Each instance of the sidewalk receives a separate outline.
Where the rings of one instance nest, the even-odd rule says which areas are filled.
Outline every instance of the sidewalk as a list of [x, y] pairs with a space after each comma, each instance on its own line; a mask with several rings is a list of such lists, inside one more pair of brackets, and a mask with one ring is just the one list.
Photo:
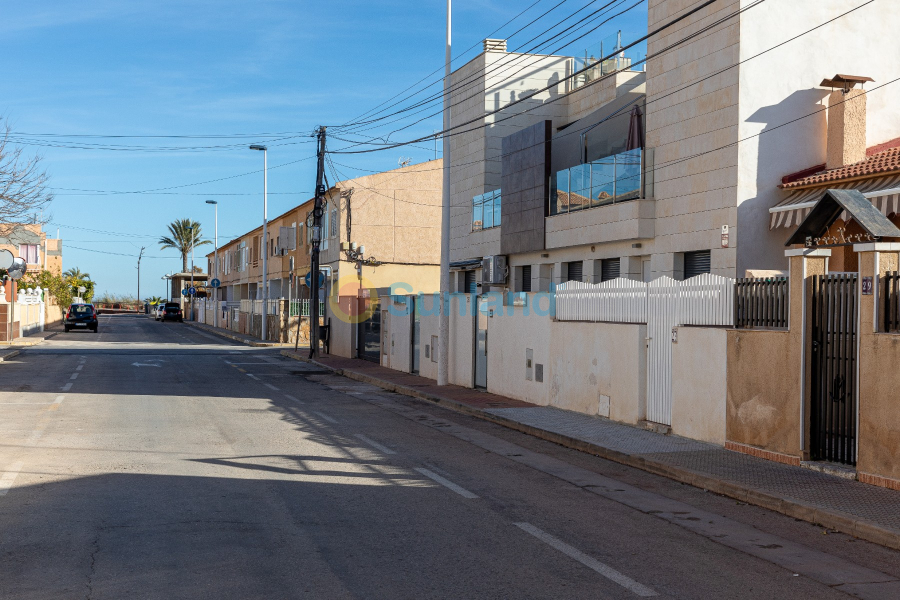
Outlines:
[[[895, 549], [900, 549], [900, 493], [815, 471], [774, 462], [727, 450], [719, 446], [670, 435], [663, 435], [605, 419], [545, 406], [539, 406], [493, 394], [451, 385], [438, 387], [433, 380], [389, 369], [366, 361], [325, 355], [315, 363], [346, 377], [365, 382], [402, 394], [420, 398], [569, 447], [666, 477]], [[307, 362], [308, 352], [283, 351], [282, 355]]]

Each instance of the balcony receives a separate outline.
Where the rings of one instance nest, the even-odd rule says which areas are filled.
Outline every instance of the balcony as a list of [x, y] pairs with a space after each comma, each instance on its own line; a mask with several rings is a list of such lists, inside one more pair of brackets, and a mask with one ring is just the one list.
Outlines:
[[473, 210], [472, 231], [478, 231], [501, 226], [501, 190], [498, 189], [475, 197], [473, 199]]
[[550, 179], [550, 215], [557, 215], [629, 201], [652, 196], [652, 149], [643, 150], [639, 148], [559, 171]]

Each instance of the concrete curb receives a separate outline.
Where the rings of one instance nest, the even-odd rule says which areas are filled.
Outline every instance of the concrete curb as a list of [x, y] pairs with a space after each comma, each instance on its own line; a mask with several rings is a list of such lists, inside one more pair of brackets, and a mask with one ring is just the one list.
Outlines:
[[21, 351], [17, 350], [13, 350], [15, 351], [8, 352], [1, 354], [0, 355], [0, 363], [19, 355]]
[[616, 451], [575, 438], [534, 427], [448, 399], [371, 376], [336, 368], [296, 355], [293, 351], [282, 350], [281, 354], [289, 358], [313, 364], [344, 377], [373, 385], [408, 396], [425, 400], [461, 413], [473, 416], [573, 449], [639, 469], [788, 516], [843, 533], [893, 549], [900, 550], [900, 533], [837, 511], [833, 511], [797, 500], [785, 498], [735, 483], [725, 481], [688, 469]]

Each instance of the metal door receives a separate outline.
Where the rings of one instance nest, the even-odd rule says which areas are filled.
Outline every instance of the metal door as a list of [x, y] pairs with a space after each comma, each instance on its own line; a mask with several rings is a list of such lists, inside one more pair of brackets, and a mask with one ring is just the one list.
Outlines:
[[488, 325], [489, 311], [487, 298], [483, 297], [477, 297], [476, 300], [478, 308], [476, 315], [475, 358], [475, 387], [480, 388], [487, 388], [487, 377]]
[[420, 312], [417, 308], [421, 298], [417, 297], [410, 297], [411, 327], [411, 373], [418, 374], [420, 369], [420, 340], [421, 336], [420, 317]]
[[856, 389], [858, 308], [857, 303], [857, 274], [833, 274], [813, 277], [811, 293], [812, 340], [810, 403], [810, 454], [812, 459], [852, 465], [856, 464], [856, 428], [857, 418]]
[[668, 425], [672, 422], [672, 342], [673, 329], [678, 323], [678, 313], [679, 281], [666, 277], [661, 277], [647, 284], [647, 354], [648, 368], [647, 407], [646, 420], [653, 422]]
[[379, 300], [375, 299], [368, 298], [359, 300], [368, 304], [371, 315], [365, 320], [359, 323], [358, 348], [358, 357], [367, 360], [380, 363], [381, 359], [381, 311], [379, 305]]

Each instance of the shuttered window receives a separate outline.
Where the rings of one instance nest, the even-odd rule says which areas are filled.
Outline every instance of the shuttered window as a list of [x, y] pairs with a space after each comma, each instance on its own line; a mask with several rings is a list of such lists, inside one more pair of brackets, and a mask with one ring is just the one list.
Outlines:
[[620, 258], [602, 259], [601, 266], [601, 281], [607, 281], [618, 278], [620, 275]]
[[583, 281], [583, 261], [568, 262], [567, 277], [567, 281]]
[[527, 265], [522, 267], [522, 273], [521, 292], [531, 292], [531, 280], [532, 276], [531, 271], [531, 265]]
[[686, 252], [684, 255], [684, 279], [688, 279], [695, 276], [711, 272], [711, 265], [710, 250], [702, 250], [704, 251]]
[[475, 275], [475, 270], [469, 270], [464, 272], [464, 283], [465, 293], [473, 294], [477, 294], [477, 289]]

